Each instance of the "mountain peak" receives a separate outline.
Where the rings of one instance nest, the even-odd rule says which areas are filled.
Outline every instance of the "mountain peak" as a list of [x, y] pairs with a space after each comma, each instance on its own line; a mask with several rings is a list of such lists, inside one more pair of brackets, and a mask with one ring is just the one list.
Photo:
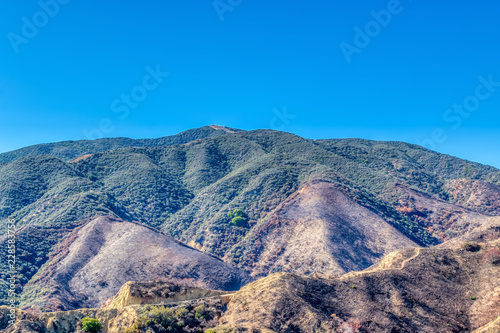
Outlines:
[[210, 125], [209, 127], [216, 130], [221, 130], [227, 133], [234, 133], [243, 131], [243, 130], [231, 128], [219, 125]]

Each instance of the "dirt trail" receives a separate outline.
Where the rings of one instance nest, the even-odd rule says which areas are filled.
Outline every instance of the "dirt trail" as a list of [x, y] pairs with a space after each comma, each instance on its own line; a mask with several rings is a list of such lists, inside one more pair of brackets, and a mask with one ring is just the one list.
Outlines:
[[400, 263], [400, 267], [396, 268], [382, 268], [379, 266], [377, 266], [373, 269], [366, 270], [357, 272], [350, 272], [342, 276], [341, 279], [346, 279], [358, 276], [375, 273], [379, 271], [388, 271], [403, 270], [407, 263], [416, 258], [420, 255], [423, 249], [424, 248], [413, 248], [411, 249], [414, 253], [409, 258], [405, 259]]

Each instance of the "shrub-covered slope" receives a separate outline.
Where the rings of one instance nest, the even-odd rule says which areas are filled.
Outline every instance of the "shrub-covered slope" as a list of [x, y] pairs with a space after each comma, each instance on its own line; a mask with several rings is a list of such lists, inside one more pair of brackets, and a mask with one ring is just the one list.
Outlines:
[[234, 132], [239, 130], [213, 125], [200, 128], [188, 130], [175, 135], [154, 139], [107, 138], [92, 140], [66, 141], [62, 142], [41, 144], [31, 146], [0, 154], [0, 164], [10, 162], [23, 157], [45, 155], [51, 155], [66, 161], [74, 159], [84, 155], [116, 149], [130, 147], [154, 147], [187, 143], [195, 140], [212, 137], [216, 137], [228, 133]]
[[[274, 272], [338, 274], [367, 267], [392, 250], [406, 246], [435, 244], [460, 235], [479, 225], [490, 215], [498, 215], [500, 171], [494, 168], [436, 153], [414, 145], [396, 142], [377, 142], [365, 140], [309, 140], [288, 133], [266, 130], [244, 132], [230, 129], [208, 127], [184, 133], [206, 133], [202, 135], [191, 135], [175, 144], [147, 147], [130, 147], [106, 151], [80, 149], [70, 157], [43, 155], [20, 158], [0, 166], [0, 219], [14, 219], [18, 229], [18, 258], [21, 285], [27, 283], [47, 260], [61, 241], [66, 241], [72, 231], [99, 216], [108, 216], [152, 226], [197, 249], [215, 255], [257, 277]], [[0, 231], [0, 246], [6, 251], [5, 224]], [[465, 186], [469, 189], [463, 197], [458, 189]], [[88, 155], [71, 161], [80, 154]], [[3, 261], [2, 272], [7, 271]]]

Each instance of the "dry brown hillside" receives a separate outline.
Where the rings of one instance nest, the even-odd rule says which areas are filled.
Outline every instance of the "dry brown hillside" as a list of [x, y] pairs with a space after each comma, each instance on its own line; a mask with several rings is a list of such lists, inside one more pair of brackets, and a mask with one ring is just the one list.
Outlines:
[[[464, 234], [480, 226], [488, 220], [491, 216], [466, 208], [467, 205], [462, 206], [445, 201], [445, 200], [429, 196], [424, 193], [411, 189], [405, 186], [397, 185], [396, 187], [401, 194], [401, 198], [396, 209], [416, 222], [423, 228], [437, 237], [445, 241]], [[494, 192], [488, 192], [494, 198]]]
[[[419, 333], [428, 332], [498, 332], [498, 317], [500, 313], [500, 241], [496, 240], [480, 244], [480, 250], [474, 246], [464, 248], [464, 243], [434, 248], [414, 248], [396, 251], [385, 257], [380, 263], [360, 272], [352, 272], [336, 279], [318, 279], [283, 273], [274, 274], [247, 285], [234, 295], [221, 322], [227, 327], [240, 327], [262, 332], [411, 332]], [[478, 232], [475, 237], [484, 238], [484, 234]]]
[[377, 261], [382, 256], [398, 249], [417, 245], [385, 221], [382, 216], [367, 208], [345, 193], [337, 186], [329, 182], [315, 181], [302, 187], [277, 208], [268, 220], [251, 232], [249, 236], [256, 239], [254, 246], [245, 259], [248, 266], [251, 270], [253, 276], [265, 276], [271, 272], [289, 272], [304, 275], [311, 275], [315, 273], [339, 275], [350, 271], [362, 269]]
[[128, 282], [100, 309], [82, 309], [70, 311], [36, 314], [19, 311], [15, 325], [7, 326], [6, 308], [0, 308], [0, 327], [11, 333], [55, 333], [80, 332], [78, 325], [83, 317], [98, 318], [103, 326], [102, 333], [198, 332], [225, 333], [250, 332], [254, 333], [345, 332], [396, 332], [418, 333], [451, 332], [498, 333], [500, 328], [500, 219], [491, 217], [485, 224], [462, 237], [433, 248], [416, 247], [395, 251], [383, 257], [379, 263], [363, 271], [349, 273], [335, 279], [315, 278], [285, 273], [277, 273], [250, 283], [234, 294], [224, 294], [218, 291], [181, 286], [163, 282]]
[[249, 279], [244, 274], [216, 258], [182, 244], [152, 228], [132, 223], [100, 216], [73, 233], [60, 248], [57, 255], [43, 268], [43, 273], [39, 274], [26, 288], [25, 296], [33, 298], [25, 299], [24, 308], [32, 307], [48, 311], [71, 309], [85, 307], [98, 307], [106, 300], [112, 296], [128, 281], [145, 281], [153, 279], [166, 279], [183, 282], [210, 289], [237, 290]]
[[451, 196], [451, 199], [460, 205], [475, 210], [479, 210], [490, 215], [500, 215], [500, 186], [485, 181], [464, 179], [460, 179], [447, 182], [446, 187]]

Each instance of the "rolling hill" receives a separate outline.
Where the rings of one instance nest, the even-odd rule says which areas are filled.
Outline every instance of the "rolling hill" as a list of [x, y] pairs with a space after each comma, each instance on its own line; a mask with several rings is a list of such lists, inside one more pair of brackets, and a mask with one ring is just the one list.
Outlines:
[[[173, 137], [140, 141], [117, 139], [51, 144], [4, 154], [0, 166], [0, 219], [13, 219], [17, 227], [17, 252], [20, 274], [20, 286], [26, 286], [22, 295], [27, 304], [39, 298], [35, 287], [54, 288], [54, 279], [42, 279], [53, 267], [58, 272], [58, 249], [73, 240], [78, 230], [84, 230], [100, 216], [152, 228], [192, 248], [223, 260], [225, 264], [238, 268], [234, 275], [258, 278], [279, 272], [312, 276], [319, 274], [332, 277], [367, 268], [392, 251], [415, 246], [427, 247], [457, 238], [482, 225], [492, 216], [500, 215], [500, 171], [494, 168], [434, 152], [415, 145], [398, 142], [382, 142], [354, 139], [309, 140], [289, 133], [267, 130], [243, 131], [214, 126], [188, 131]], [[109, 259], [115, 248], [107, 244], [113, 236], [105, 237], [99, 254]], [[104, 283], [116, 280], [109, 292], [116, 292], [123, 282], [116, 277], [124, 272], [106, 275]], [[6, 250], [6, 228], [3, 224], [0, 233], [0, 245]], [[138, 273], [143, 262], [133, 258], [128, 265]], [[82, 274], [98, 270], [98, 266], [82, 264]], [[6, 284], [0, 288], [1, 299], [6, 303]], [[86, 295], [90, 305], [98, 304], [95, 295]], [[78, 301], [73, 304], [64, 304], [65, 309], [85, 304]], [[156, 279], [141, 275], [140, 279]], [[7, 271], [3, 261], [2, 272]]]
[[0, 307], [0, 330], [10, 333], [54, 333], [81, 332], [80, 325], [84, 317], [96, 318], [102, 324], [102, 333], [145, 333], [154, 332], [229, 333], [350, 332], [354, 333], [367, 332], [451, 333], [455, 332], [496, 333], [500, 330], [500, 219], [492, 216], [481, 226], [459, 237], [430, 248], [412, 247], [391, 252], [376, 264], [362, 271], [348, 273], [340, 277], [329, 278], [322, 276], [309, 277], [287, 273], [275, 273], [251, 283], [234, 293], [188, 287], [161, 281], [128, 282], [100, 308], [38, 313], [18, 310], [14, 325], [7, 325], [7, 307]]
[[249, 277], [219, 259], [191, 248], [152, 228], [107, 217], [99, 217], [73, 232], [61, 246], [55, 251], [56, 255], [49, 260], [25, 288], [20, 306], [27, 308], [35, 308], [45, 311], [58, 311], [79, 308], [94, 308], [99, 307], [128, 281], [140, 281], [153, 280], [186, 283], [200, 287], [224, 290], [237, 290], [250, 281]]
[[[285, 273], [274, 274], [247, 285], [233, 296], [221, 321], [223, 327], [264, 333], [279, 332], [457, 332], [495, 333], [500, 331], [500, 245], [498, 233], [482, 235], [493, 236], [487, 243], [473, 243], [475, 247], [469, 248], [452, 244], [438, 248], [410, 248], [393, 252], [378, 263], [364, 271], [348, 273], [337, 279], [314, 278]], [[500, 220], [495, 220], [496, 229], [500, 231]]]

